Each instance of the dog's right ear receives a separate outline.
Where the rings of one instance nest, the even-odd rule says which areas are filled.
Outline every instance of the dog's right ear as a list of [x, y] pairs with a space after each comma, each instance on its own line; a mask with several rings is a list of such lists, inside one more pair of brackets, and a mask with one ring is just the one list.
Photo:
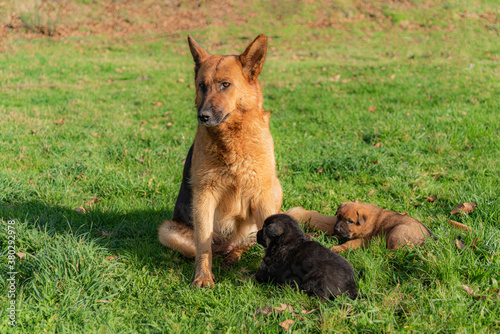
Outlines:
[[210, 54], [206, 51], [195, 41], [193, 37], [189, 34], [188, 37], [188, 42], [193, 59], [195, 63], [195, 72], [197, 72], [201, 65], [202, 61], [206, 58], [210, 56]]
[[261, 34], [248, 46], [244, 53], [239, 56], [239, 59], [242, 65], [243, 71], [246, 76], [250, 82], [256, 79], [261, 72], [264, 62], [266, 54], [267, 48], [267, 39], [265, 35]]
[[364, 211], [366, 210], [362, 209], [360, 211], [359, 209], [356, 213], [358, 217], [357, 223], [358, 225], [362, 225], [365, 224], [368, 219], [369, 215], [370, 214]]

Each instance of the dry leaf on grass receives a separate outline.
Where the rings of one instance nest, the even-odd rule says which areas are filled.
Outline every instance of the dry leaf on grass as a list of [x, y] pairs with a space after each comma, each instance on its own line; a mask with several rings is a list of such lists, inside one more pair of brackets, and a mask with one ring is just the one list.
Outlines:
[[291, 306], [286, 304], [280, 303], [282, 305], [279, 307], [274, 307], [274, 311], [275, 310], [279, 313], [281, 313], [287, 310], [292, 311], [295, 309]]
[[65, 118], [62, 118], [58, 120], [54, 120], [53, 123], [57, 125], [59, 125], [64, 124], [65, 120]]
[[374, 144], [373, 147], [377, 148], [381, 147], [382, 143], [379, 142], [379, 143]]
[[476, 294], [472, 288], [464, 284], [463, 286], [462, 284], [462, 289], [469, 295], [473, 297], [473, 299], [478, 300], [480, 299], [484, 301], [485, 300], [487, 296], [484, 295], [480, 296], [476, 295]]
[[462, 250], [466, 248], [466, 246], [463, 242], [461, 237], [459, 235], [455, 241], [455, 246], [456, 244], [457, 248]]
[[281, 306], [277, 307], [266, 306], [261, 308], [257, 309], [254, 314], [254, 318], [259, 314], [261, 314], [267, 317], [275, 311], [278, 313], [282, 313], [286, 311], [286, 310], [293, 311], [294, 311], [293, 307], [289, 305], [281, 303], [280, 302]]
[[373, 113], [376, 109], [376, 107], [372, 105], [372, 106], [369, 107], [369, 112]]
[[26, 254], [21, 252], [17, 252], [16, 255], [21, 259], [27, 258], [26, 257], [27, 255]]
[[103, 230], [98, 230], [99, 234], [102, 236], [106, 238], [109, 237], [113, 236], [117, 234], [117, 232], [110, 232]]
[[314, 312], [318, 310], [318, 308], [316, 308], [309, 311], [305, 310], [300, 311], [302, 312], [301, 313], [306, 315]]
[[475, 202], [470, 202], [468, 203], [460, 203], [449, 213], [454, 214], [467, 214], [472, 212], [477, 207], [477, 203]]
[[100, 201], [101, 201], [101, 199], [96, 197], [96, 198], [93, 199], [86, 203], [85, 206], [90, 206]]
[[451, 226], [457, 229], [459, 229], [470, 232], [472, 231], [472, 228], [464, 224], [454, 221], [450, 219], [449, 218], [449, 222]]
[[286, 330], [287, 331], [288, 331], [290, 327], [294, 324], [295, 321], [291, 319], [289, 319], [284, 321], [280, 323], [279, 322], [279, 326], [280, 326]]
[[83, 207], [82, 206], [75, 208], [75, 212], [76, 211], [80, 213], [84, 214], [88, 211]]
[[474, 295], [474, 292], [472, 288], [466, 285], [462, 285], [462, 289], [468, 294], [470, 295]]
[[430, 196], [425, 196], [426, 198], [429, 202], [433, 202], [436, 201], [437, 197], [438, 196], [432, 195]]
[[265, 316], [266, 317], [270, 315], [273, 311], [273, 308], [270, 306], [266, 306], [261, 308], [260, 308], [256, 310], [254, 314], [254, 319], [257, 315], [261, 314]]

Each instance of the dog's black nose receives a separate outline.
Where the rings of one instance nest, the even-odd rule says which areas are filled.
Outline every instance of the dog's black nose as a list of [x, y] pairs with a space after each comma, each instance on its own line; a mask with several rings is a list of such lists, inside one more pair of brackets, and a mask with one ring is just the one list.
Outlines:
[[205, 115], [201, 114], [199, 115], [198, 116], [199, 122], [201, 123], [205, 123], [209, 120], [210, 116], [209, 115]]
[[334, 228], [334, 233], [338, 235], [340, 235], [342, 231], [341, 230], [341, 229], [337, 224]]

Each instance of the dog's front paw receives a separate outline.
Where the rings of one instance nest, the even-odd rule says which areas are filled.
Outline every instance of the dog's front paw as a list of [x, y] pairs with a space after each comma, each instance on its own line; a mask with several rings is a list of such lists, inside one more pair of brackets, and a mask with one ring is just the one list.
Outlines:
[[214, 281], [214, 277], [212, 273], [208, 274], [201, 274], [196, 277], [192, 283], [192, 286], [198, 288], [204, 288], [209, 287], [215, 284]]
[[343, 252], [344, 250], [344, 248], [340, 246], [334, 246], [330, 249], [333, 251], [337, 253]]

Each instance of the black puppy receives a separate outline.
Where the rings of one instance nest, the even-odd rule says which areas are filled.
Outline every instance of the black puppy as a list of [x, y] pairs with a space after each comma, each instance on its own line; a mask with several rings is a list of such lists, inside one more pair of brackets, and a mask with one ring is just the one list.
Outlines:
[[294, 283], [309, 296], [316, 296], [322, 299], [332, 299], [346, 292], [350, 298], [355, 299], [358, 293], [351, 264], [343, 257], [324, 247], [319, 242], [308, 240], [297, 222], [291, 217], [285, 214], [277, 214], [269, 217], [265, 220], [263, 228], [257, 234], [257, 242], [265, 248], [265, 255], [255, 275], [256, 280], [261, 283], [271, 281], [276, 284], [289, 283]]

